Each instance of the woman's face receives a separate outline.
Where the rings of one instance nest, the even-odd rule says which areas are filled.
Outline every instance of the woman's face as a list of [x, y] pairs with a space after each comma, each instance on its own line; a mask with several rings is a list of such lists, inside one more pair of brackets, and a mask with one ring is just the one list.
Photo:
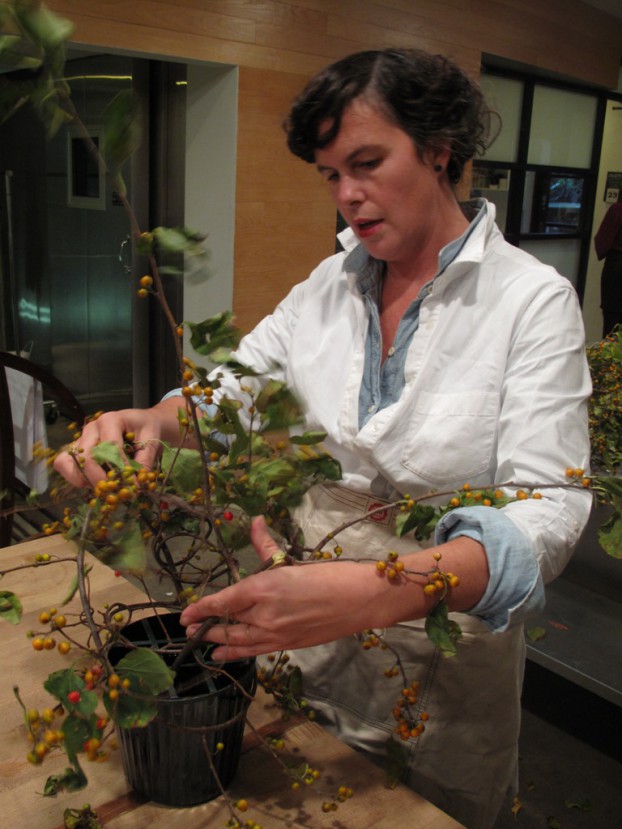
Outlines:
[[448, 152], [418, 154], [410, 136], [377, 108], [358, 97], [344, 111], [339, 132], [334, 140], [324, 148], [316, 150], [315, 159], [318, 169], [327, 182], [332, 197], [340, 212], [368, 252], [374, 257], [398, 265], [415, 261], [427, 244], [438, 245], [437, 253], [446, 242], [441, 240], [443, 211], [448, 210], [447, 186], [441, 186], [442, 173], [433, 168], [439, 162], [446, 168]]

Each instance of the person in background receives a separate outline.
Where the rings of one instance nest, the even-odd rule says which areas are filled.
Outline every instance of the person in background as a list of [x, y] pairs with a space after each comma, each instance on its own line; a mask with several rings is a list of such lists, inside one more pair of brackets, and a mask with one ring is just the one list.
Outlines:
[[617, 203], [610, 205], [594, 238], [594, 243], [597, 256], [599, 260], [605, 260], [601, 276], [601, 307], [603, 315], [603, 338], [607, 337], [615, 326], [622, 323], [622, 188], [618, 192]]
[[[521, 694], [525, 654], [523, 621], [544, 603], [544, 585], [562, 572], [587, 520], [591, 501], [588, 491], [559, 487], [567, 467], [587, 467], [589, 456], [586, 402], [591, 391], [580, 308], [573, 285], [554, 270], [506, 242], [495, 223], [494, 206], [482, 199], [460, 205], [455, 189], [469, 160], [486, 146], [490, 115], [479, 87], [453, 62], [418, 50], [390, 49], [357, 53], [336, 62], [314, 77], [294, 102], [285, 126], [290, 150], [317, 169], [348, 227], [339, 236], [343, 250], [320, 263], [239, 345], [236, 359], [289, 384], [307, 411], [305, 428], [326, 431], [325, 448], [342, 463], [343, 481], [312, 488], [297, 515], [308, 543], [314, 545], [331, 529], [399, 496], [491, 485], [510, 492], [546, 483], [538, 498], [524, 498], [496, 510], [477, 502], [446, 513], [429, 543], [395, 536], [394, 512], [377, 513], [339, 535], [342, 558], [325, 566], [290, 566], [257, 573], [185, 609], [182, 620], [191, 636], [208, 616], [221, 619], [204, 633], [219, 659], [243, 658], [287, 649], [303, 672], [304, 694], [325, 724], [348, 743], [382, 763], [395, 727], [392, 710], [402, 687], [383, 674], [395, 661], [390, 650], [369, 652], [361, 647], [361, 632], [376, 629], [400, 655], [407, 675], [420, 679], [419, 704], [429, 717], [423, 735], [402, 743], [401, 779], [470, 829], [490, 829], [516, 776]], [[113, 411], [88, 424], [78, 442], [88, 460], [80, 473], [67, 452], [57, 457], [56, 468], [74, 483], [105, 477], [88, 452], [97, 443], [135, 432], [137, 461], [152, 466], [160, 439], [179, 444], [178, 409], [186, 405], [178, 390], [148, 410]], [[446, 598], [452, 617], [464, 630], [455, 658], [443, 658], [424, 633], [425, 620], [437, 600], [423, 592], [424, 578], [413, 576], [394, 584], [378, 575], [374, 559], [384, 559], [390, 549], [397, 552], [408, 570], [428, 572], [437, 557], [461, 582]], [[262, 561], [277, 549], [261, 517], [252, 523], [252, 539]], [[237, 380], [225, 375], [221, 394], [242, 396]]]

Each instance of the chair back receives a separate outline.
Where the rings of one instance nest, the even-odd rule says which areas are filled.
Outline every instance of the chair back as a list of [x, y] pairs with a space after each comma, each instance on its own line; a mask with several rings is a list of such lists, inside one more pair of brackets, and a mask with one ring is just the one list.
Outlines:
[[14, 519], [13, 509], [15, 505], [16, 495], [26, 496], [28, 489], [16, 475], [15, 430], [18, 424], [14, 424], [9, 384], [6, 369], [11, 369], [39, 382], [43, 388], [45, 400], [52, 400], [61, 413], [81, 427], [85, 418], [85, 411], [73, 393], [57, 378], [49, 372], [26, 358], [8, 352], [0, 351], [0, 547], [8, 546], [12, 539]]

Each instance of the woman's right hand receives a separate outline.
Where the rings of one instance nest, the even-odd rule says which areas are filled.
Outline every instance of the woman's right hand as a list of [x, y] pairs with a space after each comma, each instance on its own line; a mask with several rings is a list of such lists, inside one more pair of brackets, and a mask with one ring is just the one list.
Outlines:
[[180, 407], [184, 407], [185, 401], [180, 397], [172, 397], [148, 409], [127, 409], [105, 413], [85, 425], [79, 438], [60, 452], [54, 462], [54, 469], [70, 483], [78, 487], [89, 484], [93, 485], [106, 478], [106, 472], [91, 456], [91, 451], [98, 443], [111, 442], [123, 447], [126, 435], [132, 434], [135, 448], [133, 460], [147, 468], [152, 468], [161, 451], [161, 444], [163, 440], [175, 445], [179, 444], [180, 440], [177, 412]]

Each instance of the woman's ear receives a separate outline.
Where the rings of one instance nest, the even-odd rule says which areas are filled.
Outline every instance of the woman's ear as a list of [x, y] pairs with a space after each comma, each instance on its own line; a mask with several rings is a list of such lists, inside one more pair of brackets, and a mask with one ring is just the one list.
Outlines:
[[435, 172], [442, 173], [447, 169], [451, 155], [450, 149], [447, 145], [440, 148], [430, 148], [424, 152], [424, 157], [425, 161], [432, 166]]

